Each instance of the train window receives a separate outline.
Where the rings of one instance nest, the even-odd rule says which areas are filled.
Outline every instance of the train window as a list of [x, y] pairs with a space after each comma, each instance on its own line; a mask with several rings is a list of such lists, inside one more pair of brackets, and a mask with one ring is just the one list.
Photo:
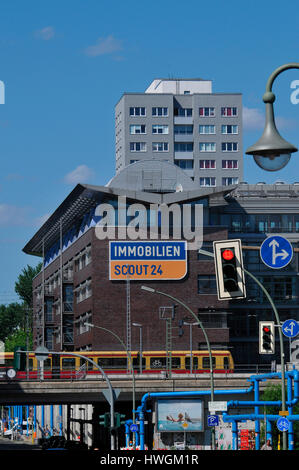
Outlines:
[[83, 366], [84, 362], [86, 365], [86, 370], [91, 371], [89, 370], [93, 370], [93, 364], [90, 362], [82, 358], [80, 360], [80, 367]]
[[[150, 365], [151, 369], [166, 369], [166, 357], [151, 357], [150, 360]], [[180, 358], [178, 357], [172, 357], [171, 360], [171, 367], [172, 369], [176, 369], [180, 368]]]
[[224, 357], [224, 369], [229, 369], [229, 358], [228, 357]]
[[62, 369], [65, 370], [74, 370], [75, 368], [75, 358], [63, 358], [62, 361]]
[[[209, 369], [210, 367], [210, 358], [207, 356], [202, 358], [202, 368], [205, 369]], [[214, 370], [216, 363], [216, 358], [214, 357], [212, 357], [212, 364]]]
[[33, 359], [29, 359], [29, 370], [33, 370]]
[[[192, 364], [192, 369], [198, 369], [198, 358], [195, 356], [193, 356], [192, 358], [193, 360], [192, 359], [193, 366]], [[190, 370], [190, 357], [186, 357], [185, 360], [185, 368], [186, 370]]]
[[45, 359], [43, 362], [44, 370], [51, 370], [51, 359], [49, 358]]
[[127, 358], [98, 358], [98, 363], [101, 367], [105, 369], [110, 368], [122, 368], [122, 369], [127, 367]]

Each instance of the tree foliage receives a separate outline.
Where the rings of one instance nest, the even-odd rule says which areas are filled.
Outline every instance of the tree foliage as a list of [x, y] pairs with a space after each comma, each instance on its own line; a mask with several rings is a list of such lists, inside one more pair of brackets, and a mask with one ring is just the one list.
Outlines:
[[23, 269], [21, 273], [18, 277], [18, 279], [15, 284], [15, 291], [23, 301], [28, 307], [32, 307], [32, 282], [34, 277], [40, 272], [43, 263], [39, 263], [36, 267], [32, 267], [28, 265]]
[[[281, 401], [282, 397], [281, 385], [275, 385], [271, 384], [273, 385], [268, 385], [263, 393], [262, 398], [263, 401]], [[272, 421], [272, 432], [273, 444], [274, 444], [273, 448], [277, 448], [278, 441], [278, 437], [280, 434], [280, 442], [282, 442], [282, 433], [277, 429], [276, 422]], [[294, 445], [296, 449], [299, 449], [299, 421], [294, 421]], [[265, 406], [265, 414], [269, 414], [278, 415], [280, 410], [281, 410], [281, 406]], [[293, 408], [293, 414], [299, 414], [299, 402]], [[287, 392], [285, 392], [286, 396], [287, 398]]]

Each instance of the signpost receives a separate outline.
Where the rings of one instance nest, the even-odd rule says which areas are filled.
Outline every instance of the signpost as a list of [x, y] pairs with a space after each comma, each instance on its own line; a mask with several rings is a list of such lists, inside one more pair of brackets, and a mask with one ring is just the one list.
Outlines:
[[213, 426], [219, 426], [219, 416], [217, 415], [208, 415], [208, 423], [207, 421], [208, 426], [212, 427]]
[[109, 280], [142, 280], [179, 280], [184, 278], [187, 273], [187, 241], [110, 241], [109, 246]]
[[276, 425], [277, 423], [277, 426], [278, 430], [283, 432], [288, 431], [290, 423], [288, 419], [284, 417], [282, 417], [278, 419]]
[[299, 331], [299, 324], [296, 320], [290, 319], [288, 320], [286, 320], [282, 325], [282, 330], [283, 334], [287, 337], [292, 338], [298, 335]]
[[265, 265], [273, 269], [279, 269], [283, 268], [289, 264], [292, 259], [293, 255], [293, 249], [291, 244], [286, 238], [276, 235], [275, 236], [271, 236], [265, 239], [260, 248], [260, 254], [261, 258]]

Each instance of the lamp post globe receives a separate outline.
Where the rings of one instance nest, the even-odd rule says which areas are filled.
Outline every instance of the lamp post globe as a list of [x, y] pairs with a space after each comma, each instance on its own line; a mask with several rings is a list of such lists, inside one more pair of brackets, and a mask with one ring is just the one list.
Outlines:
[[248, 148], [246, 152], [247, 155], [252, 155], [257, 165], [261, 168], [267, 171], [277, 171], [285, 167], [289, 161], [292, 153], [298, 151], [298, 149], [281, 137], [276, 127], [274, 116], [273, 104], [275, 100], [275, 96], [272, 92], [272, 87], [274, 79], [283, 71], [292, 68], [299, 68], [299, 63], [293, 63], [281, 66], [272, 73], [268, 80], [265, 93], [263, 99], [266, 107], [265, 126], [262, 136], [256, 143]]

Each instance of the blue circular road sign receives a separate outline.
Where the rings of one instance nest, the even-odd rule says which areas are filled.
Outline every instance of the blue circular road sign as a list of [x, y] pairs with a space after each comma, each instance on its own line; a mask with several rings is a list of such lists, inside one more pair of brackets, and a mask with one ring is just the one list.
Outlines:
[[279, 430], [280, 431], [287, 431], [289, 428], [290, 423], [288, 419], [284, 417], [282, 417], [277, 420], [277, 427]]
[[138, 425], [136, 424], [131, 424], [130, 427], [130, 431], [133, 432], [138, 432]]
[[265, 265], [273, 269], [280, 269], [288, 265], [292, 259], [293, 255], [293, 249], [291, 243], [285, 238], [277, 235], [266, 238], [262, 244], [260, 248], [260, 254], [261, 258]]
[[288, 320], [286, 320], [282, 325], [282, 331], [284, 335], [290, 338], [292, 338], [298, 335], [299, 331], [299, 324], [296, 320], [290, 319]]

